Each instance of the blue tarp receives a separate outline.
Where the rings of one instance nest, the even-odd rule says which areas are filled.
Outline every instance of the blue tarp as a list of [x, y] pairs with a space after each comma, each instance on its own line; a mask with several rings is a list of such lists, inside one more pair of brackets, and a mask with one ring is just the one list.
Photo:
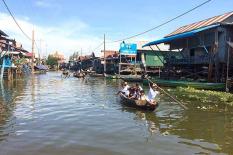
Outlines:
[[34, 69], [44, 70], [48, 70], [48, 67], [43, 65], [38, 65], [34, 67], [36, 68]]
[[156, 45], [162, 43], [166, 43], [174, 40], [179, 39], [190, 37], [195, 36], [195, 34], [200, 32], [206, 30], [220, 26], [220, 24], [214, 24], [216, 25], [212, 25], [204, 27], [197, 29], [187, 32], [186, 32], [179, 34], [168, 37], [162, 38], [162, 39], [150, 42], [142, 46], [143, 47], [154, 45]]

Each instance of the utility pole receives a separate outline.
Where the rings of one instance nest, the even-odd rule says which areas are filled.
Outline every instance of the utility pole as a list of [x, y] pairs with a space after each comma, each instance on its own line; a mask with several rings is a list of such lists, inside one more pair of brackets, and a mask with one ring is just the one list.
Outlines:
[[34, 42], [35, 44], [34, 35], [34, 29], [33, 27], [32, 34], [32, 60], [31, 65], [32, 73], [34, 73]]
[[106, 73], [106, 57], [105, 52], [106, 54], [105, 47], [105, 33], [104, 35], [104, 73]]
[[39, 65], [41, 65], [41, 60], [42, 48], [42, 39], [40, 39], [40, 50], [38, 51], [39, 61]]

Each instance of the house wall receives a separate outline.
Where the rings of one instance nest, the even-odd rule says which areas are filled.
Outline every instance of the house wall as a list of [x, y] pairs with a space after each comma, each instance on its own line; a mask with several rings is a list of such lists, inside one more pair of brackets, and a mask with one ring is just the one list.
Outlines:
[[217, 55], [218, 53], [219, 62], [223, 63], [226, 62], [226, 57], [227, 49], [226, 45], [227, 46], [226, 42], [226, 38], [227, 32], [225, 28], [221, 27], [217, 30], [219, 30], [218, 37], [218, 50], [216, 51], [218, 51]]
[[[228, 40], [229, 41], [230, 38], [232, 43], [233, 41], [233, 26], [227, 26], [226, 28], [227, 34], [225, 39], [227, 43]], [[227, 44], [225, 48], [226, 48], [225, 60], [226, 59], [227, 60], [228, 45]], [[233, 52], [230, 52], [231, 56], [230, 54], [230, 58], [232, 61], [233, 58]], [[231, 60], [230, 62], [232, 65], [233, 63]], [[232, 47], [231, 50], [232, 51], [233, 51]]]
[[[223, 27], [218, 27], [217, 29], [213, 29], [205, 31], [193, 37], [185, 39], [180, 40], [176, 40], [170, 43], [170, 48], [171, 50], [178, 49], [182, 49], [182, 55], [183, 53], [184, 57], [189, 58], [193, 56], [192, 52], [194, 51], [195, 54], [194, 55], [199, 57], [208, 55], [213, 52], [213, 49], [215, 45], [215, 31], [218, 30], [218, 46], [216, 58], [220, 63], [222, 63], [226, 62], [226, 55], [227, 49], [226, 38], [229, 38], [229, 34], [231, 37], [233, 41], [233, 33], [232, 29], [230, 30]], [[203, 45], [207, 48], [208, 52], [208, 54], [206, 51], [203, 46]]]
[[[150, 51], [152, 52], [148, 52], [144, 53], [145, 63], [146, 61], [146, 66], [158, 67], [162, 67], [164, 66], [163, 61], [164, 63], [164, 57], [161, 53], [161, 52], [156, 51], [154, 52]], [[156, 52], [158, 53], [155, 53]]]

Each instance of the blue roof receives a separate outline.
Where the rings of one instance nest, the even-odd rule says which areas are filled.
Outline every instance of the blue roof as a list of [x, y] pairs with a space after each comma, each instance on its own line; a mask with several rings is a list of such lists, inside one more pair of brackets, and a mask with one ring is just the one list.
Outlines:
[[185, 38], [195, 36], [195, 34], [200, 32], [206, 30], [220, 26], [220, 24], [214, 24], [216, 25], [212, 25], [204, 27], [197, 29], [187, 32], [171, 36], [167, 37], [154, 41], [148, 43], [142, 46], [143, 47], [154, 45], [160, 44], [161, 43], [165, 43], [169, 42], [173, 40]]

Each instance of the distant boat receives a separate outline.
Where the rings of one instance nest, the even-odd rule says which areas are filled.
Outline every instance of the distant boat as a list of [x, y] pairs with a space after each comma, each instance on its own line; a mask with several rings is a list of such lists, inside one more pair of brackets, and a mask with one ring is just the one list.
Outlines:
[[142, 82], [143, 80], [141, 76], [142, 75], [122, 75], [118, 76], [121, 77], [119, 78], [127, 82]]
[[105, 78], [108, 79], [120, 79], [119, 75], [116, 75], [104, 74]]
[[81, 73], [75, 72], [74, 72], [73, 76], [79, 78], [85, 78], [85, 73], [79, 72]]
[[134, 108], [143, 110], [154, 111], [158, 106], [158, 104], [154, 105], [149, 103], [148, 101], [144, 100], [140, 100], [130, 99], [124, 95], [125, 94], [120, 93], [121, 103], [129, 107], [133, 107]]
[[90, 77], [104, 77], [104, 74], [100, 74], [93, 72], [92, 72], [88, 74]]
[[34, 66], [34, 71], [35, 69], [34, 73], [37, 74], [44, 74], [48, 71], [48, 67], [44, 65], [38, 65]]
[[111, 75], [105, 74], [105, 76], [104, 74], [105, 78], [110, 79], [121, 79], [127, 82], [142, 82], [143, 80], [142, 81], [141, 75], [117, 75], [119, 74]]

